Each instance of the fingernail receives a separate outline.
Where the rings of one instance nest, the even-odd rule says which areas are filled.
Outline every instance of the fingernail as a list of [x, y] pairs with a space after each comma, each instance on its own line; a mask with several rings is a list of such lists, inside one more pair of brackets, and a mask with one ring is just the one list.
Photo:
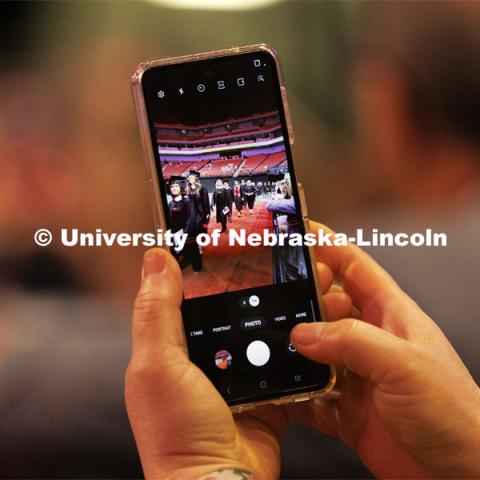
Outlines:
[[316, 322], [314, 323], [307, 323], [299, 324], [295, 326], [291, 333], [291, 338], [294, 343], [300, 345], [305, 346], [309, 346], [316, 343], [318, 340], [318, 330], [324, 326], [321, 322]]
[[159, 249], [153, 249], [147, 251], [144, 256], [143, 265], [143, 276], [146, 277], [150, 275], [157, 274], [161, 273], [164, 270], [166, 263], [165, 253]]

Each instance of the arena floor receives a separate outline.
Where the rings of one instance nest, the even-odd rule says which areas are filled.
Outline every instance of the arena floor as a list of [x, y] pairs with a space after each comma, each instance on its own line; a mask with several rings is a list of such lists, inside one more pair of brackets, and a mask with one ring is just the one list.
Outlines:
[[[194, 273], [190, 266], [183, 271], [185, 299], [215, 294], [272, 284], [273, 271], [272, 262], [272, 249], [267, 247], [256, 247], [242, 246], [229, 247], [228, 242], [228, 232], [221, 236], [218, 247], [209, 246], [203, 248], [203, 271], [199, 273]], [[272, 214], [266, 210], [267, 200], [259, 198], [255, 203], [254, 212], [249, 214], [247, 209], [242, 211], [242, 216], [238, 218], [235, 206], [233, 208], [232, 223], [227, 223], [227, 228], [237, 229], [245, 228], [247, 234], [256, 232], [262, 233], [265, 228], [272, 230]], [[209, 226], [209, 233], [214, 229], [221, 229], [221, 225], [215, 223], [215, 216], [213, 212]]]

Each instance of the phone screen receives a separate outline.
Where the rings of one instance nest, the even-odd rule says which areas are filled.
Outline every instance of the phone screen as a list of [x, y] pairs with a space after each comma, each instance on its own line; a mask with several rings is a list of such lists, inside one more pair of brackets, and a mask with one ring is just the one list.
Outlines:
[[[308, 248], [301, 246], [242, 245], [240, 240], [253, 233], [287, 238], [293, 233], [305, 233], [275, 60], [267, 50], [235, 55], [157, 67], [145, 71], [142, 82], [167, 226], [177, 239], [172, 250], [182, 269], [184, 285], [183, 319], [190, 357], [205, 373], [230, 405], [259, 401], [321, 389], [329, 383], [330, 371], [328, 366], [314, 363], [298, 354], [288, 338], [295, 323], [321, 320], [311, 267]], [[218, 245], [198, 246], [197, 235], [217, 231]], [[232, 243], [231, 236], [235, 233], [237, 241]]]

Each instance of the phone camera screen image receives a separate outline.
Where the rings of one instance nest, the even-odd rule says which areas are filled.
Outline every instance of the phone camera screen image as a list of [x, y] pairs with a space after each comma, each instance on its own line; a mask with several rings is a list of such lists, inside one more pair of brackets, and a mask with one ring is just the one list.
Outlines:
[[[182, 270], [184, 286], [183, 317], [190, 358], [202, 369], [230, 405], [257, 402], [326, 388], [330, 381], [330, 367], [312, 362], [298, 354], [289, 339], [290, 330], [299, 322], [321, 321], [321, 317], [308, 248], [285, 241], [293, 233], [305, 233], [292, 158], [278, 72], [274, 57], [267, 50], [257, 51], [152, 67], [143, 73], [142, 84], [166, 223], [173, 236], [175, 245], [171, 250]], [[217, 234], [218, 244], [199, 246], [196, 240], [198, 234]], [[258, 234], [255, 245], [244, 242], [251, 234]], [[283, 244], [273, 240], [284, 237]], [[264, 238], [271, 240], [263, 245]]]

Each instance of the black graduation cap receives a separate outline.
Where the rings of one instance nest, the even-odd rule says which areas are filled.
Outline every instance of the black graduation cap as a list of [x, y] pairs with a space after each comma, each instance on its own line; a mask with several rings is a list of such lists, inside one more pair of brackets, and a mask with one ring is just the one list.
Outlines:
[[268, 177], [267, 175], [268, 181], [270, 181], [275, 182], [283, 180], [285, 178], [285, 174], [283, 173], [281, 173], [272, 169], [268, 173]]
[[194, 175], [198, 177], [199, 179], [200, 175], [200, 172], [195, 170], [189, 170], [188, 176], [189, 175]]
[[178, 185], [183, 189], [181, 190], [185, 189], [186, 185], [186, 180], [184, 177], [176, 175], [172, 175], [169, 180], [169, 186], [176, 184]]

